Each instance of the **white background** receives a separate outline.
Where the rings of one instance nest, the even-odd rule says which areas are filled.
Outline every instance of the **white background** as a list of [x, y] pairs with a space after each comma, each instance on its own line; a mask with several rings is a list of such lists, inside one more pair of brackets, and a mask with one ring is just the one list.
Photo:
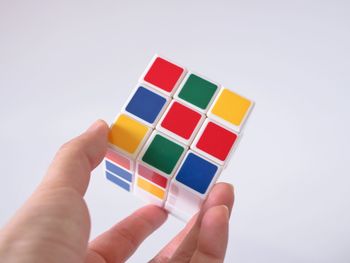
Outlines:
[[[122, 106], [153, 54], [158, 52], [223, 84], [256, 101], [256, 106], [250, 119], [243, 139], [222, 179], [234, 184], [236, 189], [236, 203], [231, 221], [230, 238], [226, 262], [350, 262], [350, 224], [350, 156], [349, 152], [350, 78], [349, 1], [310, 1], [306, 0], [286, 1], [96, 1], [32, 1], [0, 0], [0, 161], [1, 165], [0, 198], [0, 225], [4, 224], [31, 193], [42, 177], [57, 148], [64, 142], [82, 131], [98, 117], [111, 122]], [[92, 238], [141, 205], [139, 200], [108, 183], [99, 167], [94, 173], [86, 198], [93, 221]], [[152, 257], [184, 224], [170, 217], [168, 222], [142, 245], [130, 262], [144, 262]]]

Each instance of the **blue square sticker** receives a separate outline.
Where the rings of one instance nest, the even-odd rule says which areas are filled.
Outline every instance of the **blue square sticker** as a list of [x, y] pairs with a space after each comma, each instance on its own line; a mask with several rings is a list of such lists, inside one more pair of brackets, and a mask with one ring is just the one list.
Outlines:
[[151, 124], [153, 124], [166, 103], [166, 99], [163, 97], [150, 90], [145, 88], [146, 87], [139, 86], [131, 99], [126, 107], [126, 111], [130, 113]]
[[219, 167], [201, 157], [193, 153], [189, 153], [186, 158], [179, 170], [178, 174], [176, 176], [176, 180], [181, 183], [198, 192], [204, 194], [207, 190]]
[[106, 178], [110, 181], [122, 188], [126, 190], [126, 191], [130, 191], [131, 187], [130, 184], [121, 179], [108, 171], [106, 171]]

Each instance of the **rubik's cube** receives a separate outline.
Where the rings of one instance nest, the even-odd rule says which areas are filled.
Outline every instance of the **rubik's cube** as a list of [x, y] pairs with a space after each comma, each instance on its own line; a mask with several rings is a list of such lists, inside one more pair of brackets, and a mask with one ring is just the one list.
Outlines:
[[243, 127], [253, 107], [253, 102], [230, 90], [223, 87], [207, 78], [159, 56], [155, 56], [140, 79], [124, 107], [111, 126], [109, 136], [109, 146], [105, 159], [106, 178], [115, 184], [147, 201], [164, 208], [178, 218], [186, 220], [198, 211], [221, 172], [227, 164], [241, 137]]

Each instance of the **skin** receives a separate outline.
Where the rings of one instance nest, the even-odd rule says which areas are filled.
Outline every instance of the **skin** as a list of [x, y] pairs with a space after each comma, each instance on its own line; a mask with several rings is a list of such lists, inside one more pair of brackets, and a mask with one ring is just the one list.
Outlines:
[[[107, 150], [108, 125], [103, 121], [99, 120], [92, 125], [89, 129], [76, 138], [63, 145], [57, 153], [44, 178], [32, 195], [0, 232], [0, 261], [10, 263], [54, 263], [58, 262], [73, 263], [81, 262], [92, 263], [107, 263], [124, 262], [131, 256], [143, 241], [166, 221], [167, 213], [161, 208], [151, 205], [146, 206], [138, 210], [99, 236], [89, 243], [90, 225], [90, 218], [88, 208], [83, 198], [88, 186], [91, 172], [102, 160]], [[173, 262], [199, 262], [218, 263], [224, 261], [228, 238], [229, 219], [234, 201], [233, 187], [225, 183], [218, 183], [213, 188], [199, 213], [190, 220], [181, 232], [170, 241], [150, 262], [154, 263]]]

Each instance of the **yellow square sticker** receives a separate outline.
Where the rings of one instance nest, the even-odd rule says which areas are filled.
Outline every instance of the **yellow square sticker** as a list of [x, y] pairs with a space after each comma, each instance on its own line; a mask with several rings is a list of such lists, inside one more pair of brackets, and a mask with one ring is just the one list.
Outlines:
[[109, 137], [109, 142], [115, 146], [133, 155], [143, 140], [150, 128], [143, 124], [124, 114], [121, 114], [112, 126], [110, 130]]
[[223, 89], [211, 111], [211, 113], [221, 118], [234, 125], [239, 126], [241, 125], [251, 105], [251, 101], [227, 89]]
[[139, 187], [157, 197], [163, 200], [165, 196], [165, 191], [149, 182], [148, 181], [143, 179], [140, 177], [138, 177], [137, 182], [138, 187]]

